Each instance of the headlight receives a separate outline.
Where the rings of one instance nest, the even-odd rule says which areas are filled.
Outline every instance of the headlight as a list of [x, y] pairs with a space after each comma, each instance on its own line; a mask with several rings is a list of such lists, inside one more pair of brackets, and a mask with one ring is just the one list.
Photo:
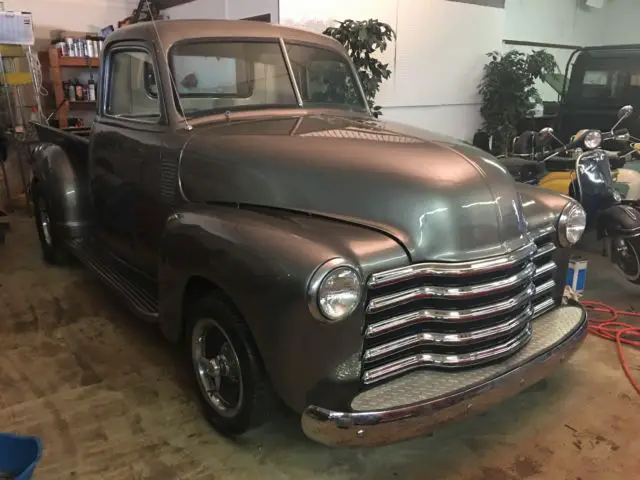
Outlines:
[[613, 196], [614, 201], [619, 202], [623, 201], [622, 200], [622, 196], [620, 192], [616, 190], [613, 190], [612, 196]]
[[601, 143], [602, 139], [601, 132], [594, 130], [590, 130], [583, 136], [582, 140], [585, 147], [586, 148], [591, 150], [599, 147]]
[[320, 266], [312, 276], [308, 287], [309, 306], [312, 313], [320, 320], [334, 322], [342, 320], [351, 315], [357, 308], [362, 298], [362, 283], [360, 274], [356, 267], [350, 264], [344, 259], [338, 258], [331, 260]]
[[586, 214], [583, 208], [576, 202], [571, 202], [563, 209], [558, 222], [558, 237], [560, 245], [564, 247], [570, 246], [578, 242], [584, 233], [586, 226]]

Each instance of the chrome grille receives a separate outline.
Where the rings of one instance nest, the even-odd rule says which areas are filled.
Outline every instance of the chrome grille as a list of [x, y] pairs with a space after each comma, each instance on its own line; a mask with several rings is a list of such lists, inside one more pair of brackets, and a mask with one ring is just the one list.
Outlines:
[[555, 289], [554, 273], [557, 267], [553, 260], [555, 228], [551, 226], [531, 232], [532, 242], [520, 249], [503, 256], [463, 263], [422, 263], [371, 275], [368, 281], [368, 297], [366, 310], [365, 343], [363, 354], [363, 382], [368, 385], [392, 378], [420, 367], [443, 368], [464, 368], [487, 363], [513, 354], [528, 342], [532, 334], [531, 320], [557, 305], [552, 295]]

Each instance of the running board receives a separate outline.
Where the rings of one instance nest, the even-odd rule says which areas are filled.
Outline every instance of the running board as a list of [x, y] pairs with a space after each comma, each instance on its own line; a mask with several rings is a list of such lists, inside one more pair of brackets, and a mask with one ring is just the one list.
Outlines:
[[71, 253], [94, 272], [108, 287], [125, 300], [129, 307], [139, 316], [146, 321], [155, 322], [158, 317], [157, 285], [153, 282], [107, 252], [94, 242], [86, 238], [75, 238], [68, 243]]

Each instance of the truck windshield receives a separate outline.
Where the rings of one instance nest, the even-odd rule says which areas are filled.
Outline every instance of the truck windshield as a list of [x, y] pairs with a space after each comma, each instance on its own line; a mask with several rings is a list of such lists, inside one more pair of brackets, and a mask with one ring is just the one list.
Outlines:
[[275, 41], [191, 41], [178, 43], [170, 50], [170, 63], [182, 109], [186, 117], [202, 116], [228, 110], [276, 107], [298, 107], [294, 86], [295, 81], [305, 107], [320, 106], [353, 110], [366, 110], [365, 103], [355, 81], [350, 64], [336, 52], [318, 47], [304, 45], [290, 44], [286, 46], [295, 79], [291, 78], [279, 42]]

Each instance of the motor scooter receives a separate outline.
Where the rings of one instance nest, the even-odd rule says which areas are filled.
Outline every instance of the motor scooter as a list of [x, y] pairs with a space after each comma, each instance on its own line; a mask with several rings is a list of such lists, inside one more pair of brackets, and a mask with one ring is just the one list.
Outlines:
[[[573, 138], [571, 142], [555, 149], [549, 149], [549, 139], [557, 140], [551, 127], [543, 128], [523, 146], [514, 143], [515, 158], [510, 156], [501, 158], [502, 163], [527, 162], [545, 166], [536, 181], [527, 182], [544, 187], [552, 183], [550, 173], [568, 174], [568, 190], [562, 191], [581, 203], [586, 213], [587, 229], [595, 229], [599, 240], [603, 240], [603, 251], [610, 259], [619, 273], [629, 282], [640, 284], [640, 202], [633, 200], [623, 200], [620, 194], [614, 187], [612, 168], [612, 160], [619, 162], [629, 153], [625, 151], [615, 152], [605, 151], [602, 147], [603, 142], [627, 139], [628, 131], [616, 128], [633, 113], [633, 107], [626, 106], [619, 110], [618, 121], [610, 131], [604, 132], [597, 130], [583, 130]], [[537, 147], [540, 151], [533, 151]]]

